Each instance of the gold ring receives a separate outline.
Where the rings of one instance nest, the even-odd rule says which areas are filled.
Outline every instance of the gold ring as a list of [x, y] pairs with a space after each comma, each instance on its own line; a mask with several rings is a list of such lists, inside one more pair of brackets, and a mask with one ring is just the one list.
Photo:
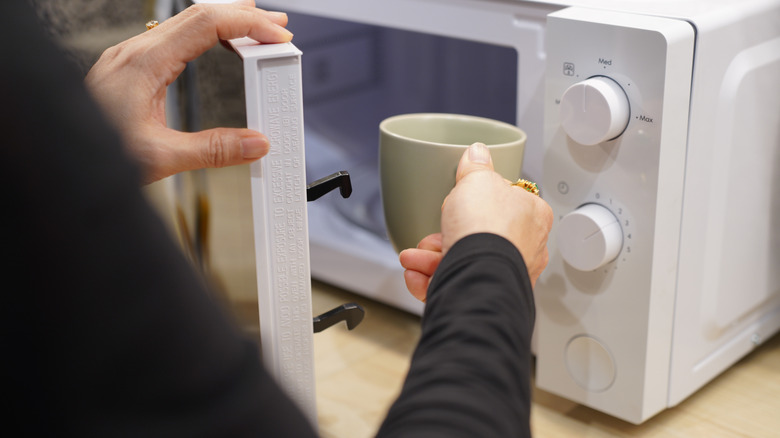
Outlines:
[[147, 22], [146, 25], [147, 30], [150, 30], [157, 26], [159, 23], [159, 22], [155, 20], [151, 20]]
[[537, 196], [540, 196], [538, 185], [535, 183], [524, 179], [520, 179], [516, 182], [511, 184], [513, 186], [519, 187], [524, 189], [529, 192]]

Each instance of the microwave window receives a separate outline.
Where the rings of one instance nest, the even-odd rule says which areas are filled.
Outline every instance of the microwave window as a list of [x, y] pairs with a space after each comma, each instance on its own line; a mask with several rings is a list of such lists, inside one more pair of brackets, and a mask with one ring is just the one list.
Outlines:
[[516, 49], [426, 34], [300, 14], [290, 13], [288, 27], [294, 34], [294, 44], [303, 51], [302, 71], [307, 164], [307, 179], [313, 180], [338, 170], [349, 170], [355, 189], [350, 199], [339, 199], [334, 205], [346, 219], [374, 233], [385, 236], [384, 223], [379, 196], [377, 161], [379, 123], [385, 118], [397, 114], [421, 112], [443, 112], [475, 115], [504, 121], [513, 125], [516, 121], [518, 55]]

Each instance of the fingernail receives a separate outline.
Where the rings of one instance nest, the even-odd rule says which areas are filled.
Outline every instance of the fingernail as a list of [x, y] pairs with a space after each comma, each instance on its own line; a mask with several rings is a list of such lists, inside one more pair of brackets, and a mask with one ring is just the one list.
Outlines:
[[270, 145], [268, 139], [261, 136], [255, 137], [248, 137], [241, 140], [240, 144], [243, 158], [249, 159], [260, 158], [264, 156], [268, 151]]
[[278, 18], [286, 17], [287, 15], [287, 13], [278, 11], [267, 11], [268, 14]]
[[469, 159], [472, 163], [483, 164], [489, 164], [490, 160], [490, 153], [486, 145], [482, 143], [473, 143], [469, 148], [468, 155]]
[[275, 27], [279, 29], [285, 36], [291, 38], [293, 37], [293, 33], [291, 32], [286, 28], [282, 26], [275, 23], [272, 23]]

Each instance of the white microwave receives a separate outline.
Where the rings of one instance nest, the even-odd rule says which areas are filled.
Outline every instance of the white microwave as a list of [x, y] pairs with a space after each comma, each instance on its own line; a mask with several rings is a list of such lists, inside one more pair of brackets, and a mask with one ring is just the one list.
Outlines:
[[637, 424], [686, 398], [780, 329], [780, 0], [578, 0], [566, 1], [444, 0], [262, 0], [259, 7], [288, 12], [296, 46], [301, 49], [307, 173], [315, 178], [341, 168], [350, 172], [355, 190], [349, 200], [332, 197], [308, 205], [311, 267], [313, 277], [417, 314], [424, 308], [405, 289], [400, 264], [385, 235], [377, 169], [378, 123], [387, 116], [412, 112], [460, 112], [513, 122], [529, 134], [523, 166], [526, 178], [540, 182], [543, 197], [554, 208], [555, 220], [549, 242], [550, 262], [536, 286], [537, 322], [534, 343], [537, 387]]

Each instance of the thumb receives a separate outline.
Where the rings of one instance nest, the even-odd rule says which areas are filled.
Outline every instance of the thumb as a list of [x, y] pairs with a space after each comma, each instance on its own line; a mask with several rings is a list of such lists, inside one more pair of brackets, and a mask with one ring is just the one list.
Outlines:
[[460, 160], [456, 174], [456, 184], [464, 177], [472, 172], [476, 171], [487, 170], [491, 171], [494, 169], [492, 159], [488, 148], [485, 144], [477, 142], [469, 146]]
[[195, 133], [188, 133], [189, 138], [187, 143], [195, 160], [195, 168], [218, 168], [247, 163], [267, 155], [270, 147], [269, 140], [264, 135], [252, 130], [246, 129], [216, 128]]
[[266, 155], [270, 149], [269, 141], [265, 135], [250, 129], [224, 128], [216, 128], [193, 133], [177, 131], [169, 128], [145, 130], [134, 138], [130, 138], [130, 149], [145, 169], [144, 182], [149, 183], [180, 172], [208, 168], [216, 168], [249, 163]]

